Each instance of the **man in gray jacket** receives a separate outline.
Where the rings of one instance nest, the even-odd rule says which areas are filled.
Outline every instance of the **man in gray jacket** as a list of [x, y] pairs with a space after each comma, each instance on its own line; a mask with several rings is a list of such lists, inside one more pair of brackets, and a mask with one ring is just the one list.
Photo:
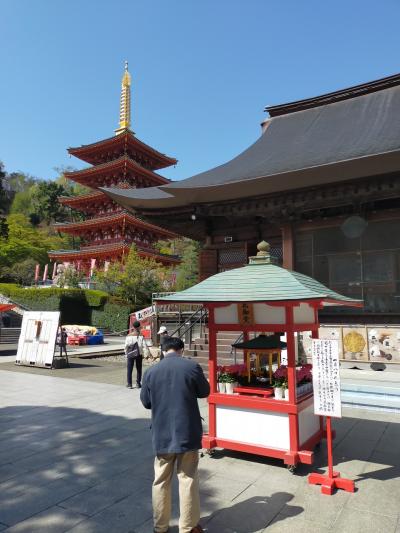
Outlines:
[[152, 435], [153, 447], [156, 455], [154, 464], [155, 474], [152, 492], [155, 533], [164, 533], [168, 532], [171, 509], [171, 484], [174, 467], [176, 463], [179, 485], [180, 509], [179, 533], [202, 533], [202, 528], [198, 524], [200, 517], [200, 509], [198, 475], [199, 450], [201, 447], [202, 427], [197, 398], [206, 398], [211, 390], [200, 366], [189, 359], [182, 358], [184, 344], [180, 338], [170, 337], [165, 343], [165, 358], [148, 370], [144, 376], [140, 398], [145, 408], [152, 410]]

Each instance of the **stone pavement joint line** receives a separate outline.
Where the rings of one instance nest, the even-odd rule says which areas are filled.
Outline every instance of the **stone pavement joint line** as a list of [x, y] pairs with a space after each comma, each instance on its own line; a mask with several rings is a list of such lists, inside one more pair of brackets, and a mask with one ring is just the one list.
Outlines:
[[[9, 533], [152, 533], [151, 487], [153, 468], [149, 413], [140, 404], [138, 389], [130, 390], [123, 388], [123, 365], [103, 365], [100, 381], [94, 365], [83, 369], [84, 379], [63, 378], [39, 372], [0, 369], [0, 530]], [[200, 459], [200, 481], [202, 504], [201, 522], [207, 533], [320, 532], [400, 533], [400, 507], [398, 501], [400, 490], [400, 414], [345, 409], [343, 419], [334, 422], [337, 435], [334, 451], [335, 468], [345, 476], [355, 479], [357, 492], [353, 494], [339, 492], [332, 497], [321, 495], [319, 489], [306, 484], [308, 472], [326, 469], [325, 445], [317, 452], [314, 466], [299, 466], [297, 475], [290, 474], [280, 461], [228, 451], [218, 450], [213, 457], [206, 455]], [[179, 506], [176, 480], [170, 533], [178, 533]], [[200, 404], [203, 417], [207, 414], [206, 402]]]

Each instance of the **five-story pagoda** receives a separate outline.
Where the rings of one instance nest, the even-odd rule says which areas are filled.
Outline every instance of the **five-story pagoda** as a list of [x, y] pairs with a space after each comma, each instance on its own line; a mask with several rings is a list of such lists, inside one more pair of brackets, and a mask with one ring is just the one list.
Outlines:
[[54, 227], [59, 231], [81, 237], [81, 245], [79, 250], [58, 250], [49, 252], [50, 259], [55, 262], [74, 264], [78, 269], [87, 271], [95, 262], [98, 268], [111, 261], [123, 258], [128, 252], [134, 242], [140, 256], [152, 258], [166, 266], [170, 266], [179, 262], [175, 256], [160, 254], [154, 247], [154, 243], [161, 239], [168, 239], [176, 237], [174, 233], [144, 221], [128, 213], [100, 190], [101, 187], [114, 187], [123, 189], [148, 187], [162, 185], [170, 181], [154, 171], [177, 163], [176, 159], [166, 156], [139, 140], [130, 128], [131, 118], [131, 79], [126, 61], [122, 84], [119, 127], [113, 137], [92, 144], [67, 149], [70, 154], [92, 165], [82, 170], [65, 173], [65, 177], [81, 184], [90, 189], [88, 193], [73, 197], [59, 197], [60, 203], [84, 214], [86, 219], [76, 222], [55, 223]]

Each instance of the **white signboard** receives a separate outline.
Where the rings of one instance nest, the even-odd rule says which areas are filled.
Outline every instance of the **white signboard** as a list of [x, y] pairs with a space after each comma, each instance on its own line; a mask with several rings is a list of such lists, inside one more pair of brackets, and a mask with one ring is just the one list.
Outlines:
[[50, 368], [52, 366], [60, 313], [54, 312], [28, 311], [24, 312], [16, 359], [17, 364]]
[[134, 313], [135, 315], [136, 320], [140, 321], [150, 317], [154, 314], [154, 306], [150, 306]]
[[312, 350], [314, 401], [314, 414], [335, 417], [341, 418], [340, 374], [339, 369], [339, 345], [338, 340], [312, 339]]

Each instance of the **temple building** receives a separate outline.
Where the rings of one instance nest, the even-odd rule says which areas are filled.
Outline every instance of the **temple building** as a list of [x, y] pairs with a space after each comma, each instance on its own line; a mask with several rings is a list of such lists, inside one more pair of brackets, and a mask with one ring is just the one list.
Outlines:
[[176, 159], [162, 154], [138, 139], [130, 128], [131, 120], [131, 77], [126, 63], [122, 83], [119, 127], [113, 137], [92, 144], [67, 149], [70, 154], [92, 165], [82, 170], [65, 173], [65, 177], [87, 187], [88, 193], [77, 196], [58, 198], [61, 204], [84, 214], [84, 220], [53, 224], [57, 231], [80, 237], [81, 244], [79, 249], [50, 251], [49, 256], [53, 262], [73, 264], [79, 269], [86, 271], [95, 263], [97, 268], [101, 268], [107, 263], [124, 257], [134, 242], [140, 256], [151, 258], [166, 266], [171, 266], [180, 262], [176, 256], [161, 254], [154, 247], [154, 243], [161, 239], [169, 239], [177, 237], [174, 232], [157, 226], [129, 213], [100, 190], [101, 187], [112, 187], [116, 189], [130, 190], [169, 184], [169, 180], [158, 174], [157, 170], [176, 164]]
[[139, 215], [152, 224], [161, 225], [171, 231], [200, 241], [202, 245], [200, 268], [202, 278], [246, 264], [248, 256], [255, 254], [257, 243], [263, 239], [271, 243], [271, 251], [285, 267], [311, 276], [341, 294], [365, 301], [362, 309], [325, 308], [321, 321], [325, 323], [399, 324], [400, 301], [400, 74], [392, 76], [309, 99], [266, 108], [269, 115], [262, 125], [262, 136], [245, 151], [225, 164], [181, 181], [159, 184], [143, 189], [118, 189], [109, 186], [103, 189], [107, 195], [135, 216]]

